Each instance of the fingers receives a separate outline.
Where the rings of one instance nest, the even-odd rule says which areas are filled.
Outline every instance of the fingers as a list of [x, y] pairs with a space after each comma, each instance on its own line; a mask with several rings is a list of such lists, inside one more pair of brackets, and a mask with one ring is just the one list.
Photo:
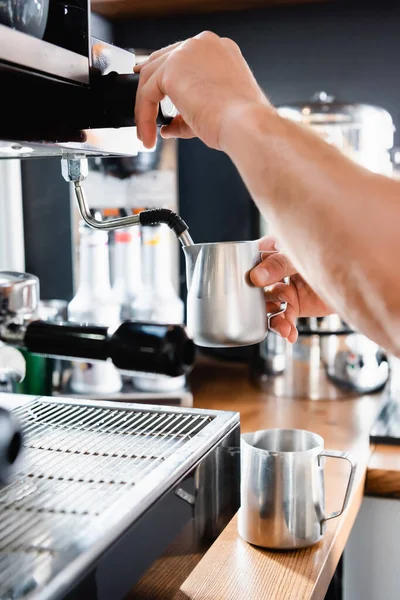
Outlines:
[[288, 276], [294, 275], [297, 271], [287, 257], [287, 256], [278, 252], [272, 252], [264, 258], [250, 273], [250, 278], [253, 284], [259, 287], [265, 287], [279, 281]]
[[152, 61], [147, 61], [140, 70], [140, 74], [138, 92], [140, 89], [161, 66], [167, 59], [167, 55], [163, 55]]
[[275, 317], [272, 317], [270, 325], [272, 330], [279, 334], [293, 344], [298, 338], [296, 323], [299, 313], [299, 306], [298, 297], [295, 289], [291, 286], [282, 283], [278, 283], [270, 290], [266, 291], [267, 313], [272, 313], [278, 311], [282, 302], [287, 303], [287, 307], [284, 313]]
[[298, 338], [298, 332], [296, 326], [290, 323], [283, 315], [278, 315], [280, 316], [273, 317], [270, 322], [270, 329], [275, 333], [286, 339], [291, 343], [295, 343]]
[[265, 297], [267, 302], [282, 303], [284, 302], [294, 307], [298, 314], [299, 312], [299, 302], [297, 293], [293, 285], [289, 285], [282, 283], [277, 283], [270, 289], [266, 290]]
[[258, 241], [259, 245], [259, 248], [261, 252], [266, 251], [277, 251], [278, 249], [276, 246], [276, 239], [270, 236], [267, 236], [262, 238]]
[[191, 128], [185, 122], [181, 115], [177, 115], [170, 124], [162, 127], [161, 130], [161, 136], [166, 139], [171, 138], [191, 139], [195, 136]]
[[160, 76], [160, 70], [156, 71], [143, 86], [139, 86], [136, 98], [135, 109], [135, 117], [138, 137], [146, 148], [151, 148], [155, 146], [157, 135], [157, 125], [156, 121], [159, 108], [159, 103], [165, 96], [159, 82]]
[[270, 324], [270, 329], [275, 333], [276, 333], [285, 339], [289, 339], [292, 332], [292, 328], [291, 324], [287, 321], [283, 315], [279, 315], [271, 319]]
[[144, 66], [145, 66], [162, 56], [166, 55], [182, 44], [182, 41], [177, 42], [162, 48], [152, 53], [149, 58], [134, 66], [134, 73], [140, 73]]

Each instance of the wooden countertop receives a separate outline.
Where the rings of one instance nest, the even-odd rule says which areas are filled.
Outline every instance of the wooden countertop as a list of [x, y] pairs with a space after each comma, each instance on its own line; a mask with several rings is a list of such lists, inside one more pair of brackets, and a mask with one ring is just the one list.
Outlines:
[[373, 449], [371, 457], [368, 464], [365, 490], [365, 494], [369, 495], [396, 498], [400, 498], [400, 447], [396, 446], [392, 446], [376, 445]]
[[[290, 552], [273, 552], [254, 547], [242, 540], [238, 534], [236, 517], [232, 520], [177, 590], [165, 583], [158, 582], [157, 593], [147, 583], [136, 598], [187, 600], [242, 600], [246, 598], [253, 600], [323, 600], [355, 520], [364, 494], [368, 464], [367, 493], [400, 496], [400, 450], [386, 447], [369, 447], [369, 431], [382, 399], [381, 394], [330, 401], [313, 401], [272, 397], [258, 390], [249, 382], [246, 367], [241, 364], [205, 361], [199, 364], [193, 372], [192, 385], [195, 407], [239, 411], [242, 432], [275, 427], [303, 428], [317, 432], [325, 439], [325, 448], [350, 451], [357, 461], [356, 479], [348, 508], [341, 518], [329, 521], [323, 540], [311, 548]], [[341, 506], [348, 477], [348, 466], [342, 461], [328, 459], [326, 463], [326, 508], [329, 513]], [[179, 568], [176, 562], [172, 567]]]

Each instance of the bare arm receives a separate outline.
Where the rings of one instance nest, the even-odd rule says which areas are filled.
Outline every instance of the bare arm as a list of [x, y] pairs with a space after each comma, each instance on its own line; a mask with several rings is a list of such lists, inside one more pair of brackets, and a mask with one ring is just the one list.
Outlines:
[[211, 33], [206, 33], [158, 52], [140, 68], [141, 78], [135, 110], [139, 133], [145, 145], [154, 145], [158, 101], [167, 94], [176, 105], [181, 115], [162, 132], [165, 137], [200, 137], [208, 146], [225, 151], [236, 165], [259, 208], [274, 229], [291, 262], [322, 299], [347, 321], [393, 353], [400, 356], [400, 270], [397, 265], [400, 254], [400, 184], [386, 177], [375, 175], [353, 163], [334, 148], [303, 127], [280, 117], [262, 93], [236, 45]]
[[268, 107], [252, 106], [242, 111], [236, 129], [225, 128], [222, 145], [239, 170], [255, 201], [283, 244], [286, 252], [297, 269], [324, 301], [335, 309], [345, 320], [394, 353], [400, 354], [400, 184], [388, 178], [376, 175], [356, 165], [335, 149], [301, 126], [283, 119]]

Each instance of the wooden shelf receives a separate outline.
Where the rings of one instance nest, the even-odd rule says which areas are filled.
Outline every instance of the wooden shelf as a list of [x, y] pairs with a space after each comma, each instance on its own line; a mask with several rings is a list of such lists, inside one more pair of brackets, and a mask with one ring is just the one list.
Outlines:
[[138, 17], [153, 16], [164, 16], [180, 14], [242, 10], [259, 7], [286, 5], [294, 5], [326, 2], [329, 0], [91, 0], [91, 5], [93, 12], [114, 19], [132, 16]]

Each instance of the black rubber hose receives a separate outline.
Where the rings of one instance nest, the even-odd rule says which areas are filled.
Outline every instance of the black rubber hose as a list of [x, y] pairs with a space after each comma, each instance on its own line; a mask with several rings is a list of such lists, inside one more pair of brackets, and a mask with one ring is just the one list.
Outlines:
[[160, 224], [166, 224], [170, 229], [174, 231], [177, 237], [189, 229], [189, 228], [185, 221], [177, 214], [169, 209], [160, 208], [142, 211], [139, 215], [140, 223], [143, 226], [148, 226]]

